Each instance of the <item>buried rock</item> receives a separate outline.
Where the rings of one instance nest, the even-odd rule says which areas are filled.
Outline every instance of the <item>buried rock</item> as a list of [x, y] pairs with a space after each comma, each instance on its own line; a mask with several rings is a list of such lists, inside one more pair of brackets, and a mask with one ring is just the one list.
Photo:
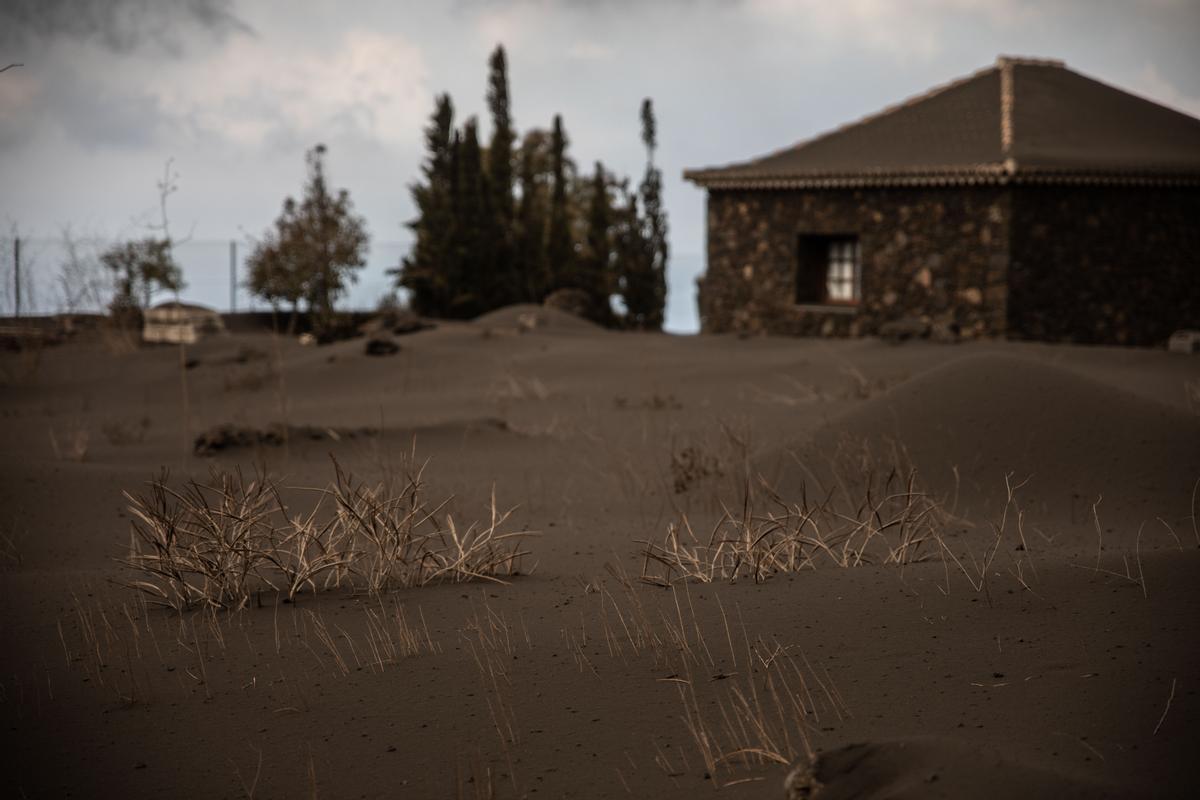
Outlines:
[[280, 445], [286, 440], [288, 431], [286, 427], [280, 424], [274, 424], [262, 429], [224, 424], [206, 430], [195, 437], [192, 451], [199, 456], [212, 455], [219, 451], [228, 449], [264, 445]]
[[400, 350], [400, 346], [388, 335], [380, 333], [376, 333], [367, 340], [364, 350], [365, 354], [369, 356], [388, 356], [393, 355]]
[[889, 343], [898, 344], [911, 339], [920, 339], [927, 338], [930, 334], [930, 326], [928, 322], [920, 318], [909, 316], [887, 322], [879, 327], [879, 336]]
[[428, 321], [411, 311], [403, 310], [394, 314], [388, 322], [388, 326], [393, 334], [400, 335], [405, 335], [437, 327], [434, 323]]
[[227, 424], [215, 426], [201, 433], [194, 440], [193, 451], [196, 456], [211, 456], [224, 450], [248, 447], [279, 446], [289, 441], [309, 440], [314, 441], [353, 439], [360, 436], [373, 436], [378, 432], [370, 428], [353, 429], [312, 426], [287, 426], [280, 423], [274, 423], [264, 428], [257, 428]]
[[1137, 786], [1103, 785], [1087, 774], [1062, 771], [1031, 762], [989, 746], [946, 737], [918, 736], [906, 738], [855, 743], [817, 754], [812, 761], [802, 760], [786, 777], [783, 788], [785, 800], [845, 800], [868, 797], [977, 798], [984, 800], [1019, 797], [1052, 800], [1138, 796]]
[[435, 324], [406, 309], [397, 309], [380, 313], [359, 326], [359, 332], [369, 337], [378, 334], [406, 335], [437, 327]]

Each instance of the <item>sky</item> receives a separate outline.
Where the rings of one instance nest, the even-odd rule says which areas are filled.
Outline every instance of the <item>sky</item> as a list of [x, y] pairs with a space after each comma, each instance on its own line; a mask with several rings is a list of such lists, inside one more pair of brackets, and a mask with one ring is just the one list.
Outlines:
[[[371, 308], [392, 286], [384, 271], [398, 262], [412, 242], [404, 223], [415, 215], [409, 191], [422, 161], [422, 133], [438, 93], [450, 92], [460, 121], [477, 114], [485, 137], [490, 129], [485, 100], [488, 55], [501, 42], [507, 50], [513, 119], [518, 132], [548, 125], [562, 113], [572, 156], [583, 167], [599, 160], [616, 173], [639, 179], [645, 162], [637, 112], [645, 96], [655, 104], [671, 249], [667, 328], [678, 333], [696, 331], [695, 278], [704, 269], [705, 192], [682, 179], [682, 170], [748, 159], [800, 141], [982, 68], [1002, 54], [1063, 59], [1071, 69], [1200, 117], [1200, 0], [663, 0], [479, 0], [344, 2], [301, 0], [0, 0], [0, 65], [21, 64], [0, 74], [0, 224], [7, 243], [15, 230], [28, 239], [24, 250], [35, 310], [56, 311], [62, 231], [99, 242], [144, 235], [158, 219], [158, 184], [169, 159], [178, 189], [168, 199], [168, 215], [188, 283], [183, 298], [222, 308], [230, 307], [229, 241], [238, 241], [239, 259], [276, 218], [285, 197], [301, 193], [305, 151], [320, 141], [328, 146], [327, 171], [334, 187], [348, 189], [373, 238], [372, 252], [347, 304]], [[13, 310], [11, 252], [4, 245], [0, 315]]]

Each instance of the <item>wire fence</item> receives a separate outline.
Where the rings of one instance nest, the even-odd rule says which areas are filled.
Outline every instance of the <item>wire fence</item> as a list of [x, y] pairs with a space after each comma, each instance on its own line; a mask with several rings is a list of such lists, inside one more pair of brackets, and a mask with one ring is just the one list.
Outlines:
[[[9, 237], [0, 238], [0, 315], [11, 316], [104, 311], [115, 287], [112, 274], [100, 263], [100, 255], [117, 241], [101, 237]], [[249, 292], [245, 285], [248, 273], [246, 262], [253, 245], [244, 240], [192, 239], [175, 244], [174, 257], [181, 268], [185, 285], [179, 296], [184, 300], [226, 311], [267, 310], [269, 306]], [[380, 241], [370, 243], [365, 267], [357, 272], [357, 281], [351, 285], [342, 303], [349, 309], [375, 308], [382, 298], [394, 291], [394, 278], [386, 273], [399, 265], [411, 246], [407, 241]]]
[[[117, 241], [106, 237], [10, 237], [0, 237], [0, 316], [24, 316], [74, 312], [81, 313], [105, 311], [114, 289], [113, 275], [100, 263], [100, 255]], [[192, 239], [175, 244], [174, 255], [186, 284], [179, 299], [225, 311], [258, 311], [270, 309], [262, 299], [253, 297], [246, 287], [247, 260], [253, 245], [243, 239]], [[396, 292], [395, 281], [388, 271], [397, 267], [410, 250], [410, 241], [371, 241], [364, 266], [340, 303], [345, 309], [362, 310], [375, 308], [383, 298]], [[695, 299], [695, 280], [704, 269], [704, 256], [697, 254], [672, 254], [668, 278], [667, 330], [680, 333], [695, 332], [699, 327]], [[169, 299], [161, 295], [154, 300]]]

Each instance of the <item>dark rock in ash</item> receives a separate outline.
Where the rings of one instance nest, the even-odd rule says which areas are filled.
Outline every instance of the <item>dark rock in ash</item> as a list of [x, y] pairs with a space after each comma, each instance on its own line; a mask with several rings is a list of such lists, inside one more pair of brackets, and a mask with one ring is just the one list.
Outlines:
[[395, 335], [405, 335], [436, 327], [434, 323], [424, 319], [410, 309], [398, 308], [384, 311], [368, 320], [359, 327], [360, 332], [368, 337], [389, 332]]
[[557, 309], [584, 318], [590, 318], [591, 316], [593, 302], [591, 296], [583, 290], [575, 288], [561, 288], [548, 295], [543, 302], [544, 306]]
[[879, 335], [886, 341], [893, 343], [900, 343], [915, 338], [925, 338], [929, 336], [930, 326], [926, 321], [915, 317], [905, 317], [900, 319], [888, 322], [880, 326]]
[[405, 335], [436, 327], [433, 323], [426, 321], [414, 312], [407, 310], [401, 310], [393, 313], [389, 327], [393, 334], [400, 335]]
[[212, 455], [220, 451], [233, 448], [283, 444], [287, 437], [287, 430], [283, 425], [275, 424], [265, 429], [260, 429], [225, 424], [216, 426], [200, 434], [195, 438], [193, 448], [195, 454], [201, 456]]
[[377, 333], [368, 339], [365, 346], [365, 353], [369, 356], [388, 356], [393, 355], [400, 350], [400, 346], [389, 336]]
[[226, 424], [215, 426], [197, 436], [193, 444], [194, 453], [199, 456], [211, 456], [223, 450], [248, 447], [279, 446], [290, 440], [329, 441], [339, 442], [348, 439], [377, 435], [378, 431], [371, 428], [337, 428], [318, 426], [287, 426], [281, 423], [274, 423], [263, 429]]
[[957, 322], [951, 321], [937, 321], [932, 324], [929, 329], [929, 338], [933, 341], [945, 344], [955, 344], [961, 342], [961, 329]]

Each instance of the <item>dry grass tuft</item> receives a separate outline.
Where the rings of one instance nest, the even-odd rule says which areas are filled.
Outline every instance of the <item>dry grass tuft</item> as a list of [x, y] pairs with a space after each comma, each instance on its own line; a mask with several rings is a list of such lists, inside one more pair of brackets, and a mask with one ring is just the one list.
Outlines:
[[901, 447], [893, 445], [889, 459], [883, 462], [867, 445], [841, 450], [830, 460], [832, 478], [823, 483], [810, 473], [811, 483], [802, 485], [799, 502], [786, 500], [760, 476], [758, 487], [745, 477], [739, 508], [733, 511], [722, 503], [720, 516], [705, 537], [697, 534], [685, 513], [669, 525], [663, 540], [642, 542], [642, 581], [665, 587], [679, 581], [710, 582], [751, 579], [759, 583], [774, 575], [828, 566], [843, 568], [880, 564], [900, 567], [935, 559], [947, 566], [944, 592], [949, 593], [951, 571], [961, 572], [973, 590], [991, 597], [989, 581], [997, 573], [997, 555], [1007, 552], [1008, 571], [1025, 590], [1037, 595], [1030, 583], [1038, 576], [1031, 545], [1025, 535], [1024, 513], [1016, 497], [1029, 479], [1015, 484], [1012, 473], [1005, 476], [1006, 500], [998, 520], [988, 524], [992, 534], [980, 555], [950, 542], [953, 529], [973, 526], [955, 514], [954, 504], [925, 490]]
[[[796, 645], [784, 645], [774, 637], [751, 633], [737, 605], [729, 614], [719, 596], [715, 597], [719, 619], [710, 616], [708, 625], [702, 621], [686, 582], [671, 585], [669, 598], [660, 603], [643, 597], [631, 580], [612, 565], [605, 566], [621, 587], [614, 593], [606, 580], [595, 583], [601, 632], [594, 639], [602, 639], [610, 657], [626, 660], [649, 655], [659, 676], [656, 680], [677, 692], [682, 712], [681, 720], [709, 778], [717, 788], [760, 778], [746, 775], [746, 771], [776, 764], [789, 764], [802, 754], [811, 758], [814, 751], [811, 739], [825, 716], [843, 719], [851, 715], [828, 670], [816, 668]], [[671, 778], [690, 770], [686, 755], [677, 750], [678, 764], [659, 747], [654, 761]], [[584, 659], [588, 633], [581, 617], [580, 625], [562, 633], [577, 653], [577, 661]], [[596, 666], [588, 659], [584, 665], [599, 676]]]
[[873, 466], [866, 470], [858, 494], [852, 495], [845, 482], [813, 498], [804, 491], [799, 502], [788, 503], [763, 480], [756, 489], [746, 480], [741, 507], [734, 512], [726, 507], [706, 538], [698, 537], [686, 515], [669, 525], [662, 542], [644, 542], [642, 580], [666, 586], [681, 578], [705, 582], [752, 579], [759, 583], [774, 574], [795, 572], [825, 564], [848, 567], [877, 563], [903, 565], [932, 558], [937, 552], [946, 524], [952, 517], [941, 501], [920, 490], [915, 469], [879, 471]]
[[71, 418], [58, 431], [52, 426], [49, 431], [49, 436], [52, 449], [57, 460], [67, 460], [79, 463], [86, 461], [89, 452], [91, 435], [88, 425], [80, 418]]
[[[275, 364], [269, 362], [263, 365], [228, 368], [224, 373], [222, 381], [223, 390], [228, 393], [245, 392], [253, 393], [275, 385], [279, 382]], [[240, 365], [248, 362], [238, 361]]]
[[16, 538], [15, 527], [11, 526], [0, 526], [0, 566], [20, 568], [23, 564], [23, 557]]
[[152, 421], [149, 416], [144, 415], [136, 421], [124, 420], [112, 420], [101, 425], [101, 431], [109, 444], [119, 447], [143, 443], [152, 425]]
[[261, 475], [249, 480], [240, 473], [213, 469], [209, 483], [189, 481], [178, 491], [169, 486], [166, 473], [151, 481], [146, 494], [127, 494], [133, 518], [129, 556], [119, 560], [137, 574], [125, 584], [142, 592], [150, 601], [180, 611], [197, 605], [231, 609], [244, 608], [260, 591], [274, 591], [293, 601], [300, 592], [343, 587], [361, 589], [374, 596], [390, 590], [447, 581], [485, 580], [499, 582], [517, 573], [529, 531], [502, 532], [511, 513], [497, 510], [493, 491], [489, 521], [462, 527], [448, 514], [438, 518], [449, 500], [432, 507], [424, 500], [423, 470], [410, 462], [399, 485], [361, 483], [334, 462], [335, 478], [308, 512], [298, 514], [284, 504], [275, 481]]
[[[828, 673], [822, 678], [803, 654], [794, 648], [759, 637], [747, 644], [743, 672], [720, 677], [722, 687], [714, 701], [703, 703], [696, 690], [696, 674], [690, 667], [674, 681], [684, 710], [684, 723], [710, 775], [716, 784], [742, 782], [736, 778], [739, 767], [792, 763], [800, 754], [810, 759], [815, 755], [809, 734], [820, 721], [820, 704], [839, 719], [850, 715]], [[715, 704], [716, 712], [704, 711]]]

